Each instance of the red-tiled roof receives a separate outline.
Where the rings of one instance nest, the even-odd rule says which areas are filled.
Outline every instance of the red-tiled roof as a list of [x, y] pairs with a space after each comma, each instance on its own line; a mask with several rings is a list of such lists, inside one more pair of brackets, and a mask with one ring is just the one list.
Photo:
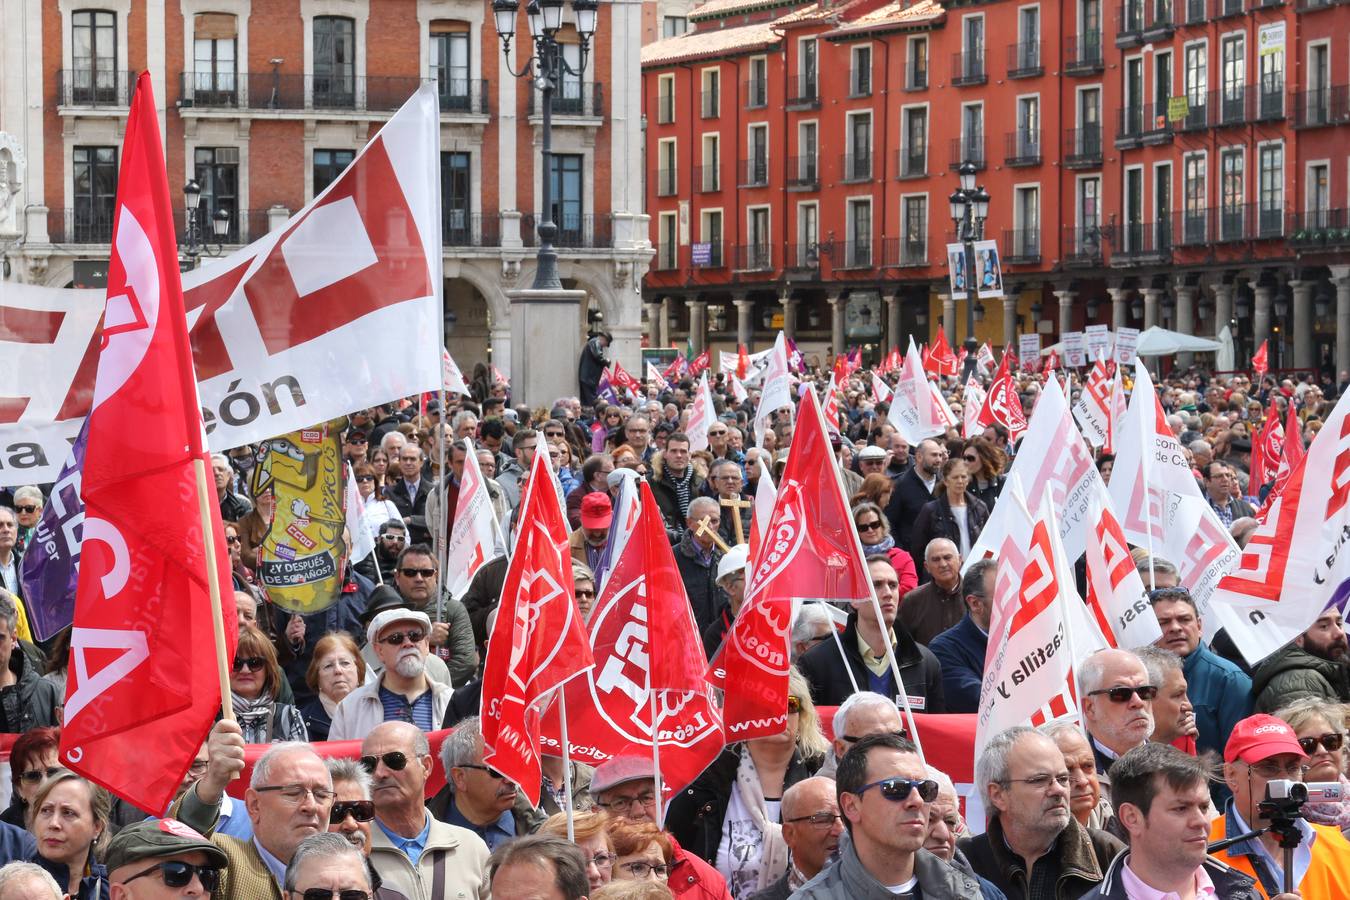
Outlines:
[[787, 6], [802, 2], [802, 0], [707, 0], [690, 10], [688, 17], [691, 22], [759, 11], [779, 6]]
[[642, 67], [657, 66], [694, 59], [724, 56], [766, 48], [776, 45], [781, 38], [774, 32], [775, 22], [771, 21], [733, 28], [693, 31], [649, 44], [642, 48], [641, 63]]
[[827, 33], [827, 38], [921, 24], [939, 19], [945, 14], [945, 10], [937, 0], [924, 0], [908, 5], [902, 0], [897, 0], [862, 15]]

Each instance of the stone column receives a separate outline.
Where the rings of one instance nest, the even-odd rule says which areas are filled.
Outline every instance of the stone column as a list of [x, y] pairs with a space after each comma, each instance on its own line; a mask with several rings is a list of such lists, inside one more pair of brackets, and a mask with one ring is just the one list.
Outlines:
[[1107, 291], [1112, 303], [1112, 330], [1116, 331], [1127, 326], [1128, 318], [1128, 297], [1131, 290], [1121, 287], [1108, 287]]
[[1002, 299], [1003, 313], [1003, 344], [1004, 348], [1015, 345], [1017, 338], [1019, 293], [1006, 293]]
[[693, 355], [697, 355], [702, 352], [706, 344], [706, 310], [707, 306], [705, 301], [691, 299], [686, 301], [689, 312], [689, 339]]
[[498, 367], [506, 377], [511, 378], [511, 330], [509, 321], [500, 325], [494, 324], [490, 329], [491, 362]]
[[1298, 369], [1313, 368], [1315, 362], [1313, 351], [1313, 308], [1312, 293], [1314, 282], [1306, 280], [1292, 280], [1288, 283], [1292, 294], [1293, 365]]
[[1336, 349], [1335, 354], [1336, 382], [1339, 386], [1344, 371], [1350, 371], [1350, 265], [1334, 265], [1329, 267], [1332, 283], [1336, 289]]
[[1219, 282], [1211, 286], [1215, 301], [1214, 322], [1214, 339], [1218, 339], [1220, 333], [1225, 326], [1230, 326], [1230, 333], [1233, 312], [1235, 284]]
[[1270, 331], [1272, 312], [1272, 288], [1267, 286], [1253, 285], [1254, 302], [1253, 331], [1253, 352], [1259, 349], [1262, 343], [1270, 337]]
[[1159, 325], [1160, 300], [1163, 293], [1162, 289], [1152, 288], [1145, 288], [1141, 290], [1144, 298], [1144, 316], [1143, 331]]
[[661, 324], [663, 313], [663, 306], [660, 300], [644, 302], [647, 319], [647, 336], [649, 344], [653, 348], [662, 346], [660, 338]]
[[1059, 337], [1062, 342], [1065, 333], [1073, 330], [1072, 320], [1073, 316], [1073, 302], [1076, 292], [1069, 290], [1054, 290], [1053, 293], [1058, 302], [1059, 320]]
[[947, 293], [939, 294], [943, 311], [943, 328], [948, 344], [955, 349], [957, 332], [955, 318], [956, 301]]
[[[1176, 330], [1187, 335], [1195, 334], [1195, 299], [1199, 287], [1184, 284], [1180, 278], [1175, 284], [1176, 306]], [[1178, 354], [1178, 365], [1184, 369], [1194, 364], [1194, 354], [1190, 352], [1183, 352]]]
[[783, 307], [783, 332], [786, 339], [796, 340], [796, 315], [800, 303], [799, 299], [790, 295], [780, 296], [780, 302]]
[[753, 352], [753, 334], [754, 330], [753, 315], [754, 309], [753, 302], [749, 300], [744, 292], [733, 294], [733, 302], [736, 308], [737, 320], [737, 339], [738, 345], [744, 345], [748, 352]]
[[827, 294], [827, 300], [831, 308], [831, 353], [836, 356], [846, 352], [845, 341], [845, 314], [847, 299], [847, 294], [843, 290]]
[[886, 346], [882, 348], [883, 356], [888, 353], [891, 347], [900, 347], [903, 353], [900, 294], [896, 293], [885, 298], [887, 317]]
[[672, 300], [670, 296], [662, 297], [659, 324], [659, 330], [660, 338], [658, 347], [669, 347], [671, 343], [671, 335], [670, 318], [672, 311]]

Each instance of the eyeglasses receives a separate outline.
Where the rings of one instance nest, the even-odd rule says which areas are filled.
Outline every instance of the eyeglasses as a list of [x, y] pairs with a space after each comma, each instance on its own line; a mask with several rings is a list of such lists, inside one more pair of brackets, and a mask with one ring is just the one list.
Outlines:
[[898, 777], [894, 777], [876, 781], [863, 786], [853, 793], [860, 797], [873, 787], [877, 787], [884, 798], [893, 802], [902, 802], [909, 798], [912, 792], [917, 789], [920, 799], [926, 802], [931, 802], [937, 798], [939, 787], [937, 781], [905, 779]]
[[15, 510], [19, 513], [32, 513], [37, 512], [41, 506], [24, 504], [26, 505], [16, 505]]
[[290, 892], [300, 896], [305, 900], [332, 900], [336, 897], [340, 900], [370, 900], [371, 896], [369, 892], [357, 889], [331, 890], [327, 888], [321, 888], [315, 887], [302, 892], [294, 891]]
[[1137, 694], [1142, 701], [1152, 701], [1157, 695], [1159, 687], [1151, 685], [1141, 685], [1139, 686], [1121, 686], [1088, 692], [1088, 696], [1107, 695], [1113, 703], [1126, 703], [1130, 701], [1132, 695]]
[[1316, 751], [1319, 744], [1328, 752], [1338, 751], [1343, 747], [1345, 735], [1341, 733], [1329, 733], [1314, 737], [1298, 738], [1298, 743], [1305, 753], [1311, 755]]
[[236, 658], [233, 663], [233, 671], [236, 673], [241, 673], [245, 671], [263, 671], [266, 666], [266, 661], [264, 657], [256, 656], [252, 657]]
[[1297, 762], [1282, 766], [1274, 762], [1266, 761], [1256, 764], [1248, 764], [1248, 769], [1266, 780], [1272, 780], [1280, 778], [1287, 778], [1295, 780], [1301, 780], [1310, 768]]
[[656, 799], [654, 793], [646, 793], [636, 797], [615, 797], [605, 802], [597, 802], [598, 806], [610, 812], [621, 813], [636, 805], [645, 808], [654, 806]]
[[436, 574], [435, 568], [416, 568], [404, 567], [399, 570], [404, 577], [430, 579]]
[[241, 544], [241, 540], [238, 536], [234, 535], [227, 535], [226, 540], [228, 545], [234, 545]]
[[560, 439], [564, 437], [564, 433], [561, 431], [545, 431], [545, 437], [549, 439], [556, 438]]
[[45, 769], [37, 769], [23, 772], [19, 778], [24, 782], [30, 784], [35, 784], [62, 771], [62, 767], [49, 767]]
[[974, 455], [963, 455], [962, 458], [965, 462], [970, 463], [978, 463], [978, 457]]
[[365, 474], [361, 475], [356, 475], [356, 482], [372, 482], [375, 480], [375, 476], [370, 474]]
[[404, 543], [406, 540], [406, 536], [395, 534], [385, 534], [381, 535], [382, 539], [388, 541], [398, 543]]
[[599, 869], [606, 869], [611, 868], [617, 857], [613, 854], [602, 852], [593, 856], [588, 862], [594, 865]]
[[728, 432], [725, 428], [720, 430], [708, 430], [708, 436], [719, 436], [727, 434]]
[[271, 792], [278, 793], [283, 799], [292, 804], [296, 804], [302, 801], [306, 795], [312, 795], [317, 803], [327, 803], [333, 800], [336, 793], [330, 789], [317, 787], [309, 788], [302, 784], [294, 783], [280, 786], [264, 786], [253, 789], [258, 793]]
[[792, 818], [785, 820], [789, 823], [798, 823], [805, 822], [816, 827], [829, 827], [837, 820], [841, 819], [840, 814], [827, 812], [822, 811], [811, 815]]
[[857, 527], [859, 531], [864, 531], [869, 532], [875, 530], [879, 530], [883, 528], [882, 524], [879, 520], [863, 523], [858, 523]]
[[1052, 781], [1061, 787], [1068, 787], [1071, 780], [1070, 774], [1066, 772], [1054, 775], [1048, 774], [1041, 774], [1025, 778], [1011, 778], [1006, 780], [1005, 784], [1020, 783], [1025, 784], [1037, 791], [1044, 791], [1048, 789]]
[[574, 589], [574, 595], [578, 598], [594, 598], [597, 593], [593, 590], [586, 591], [588, 590]]
[[[841, 736], [840, 740], [851, 744], [862, 740], [864, 736], [846, 735]], [[880, 733], [898, 737], [908, 739], [908, 733], [904, 728], [894, 731]]]
[[195, 776], [199, 776], [205, 773], [209, 765], [208, 760], [194, 760], [189, 767], [189, 773]]
[[796, 696], [789, 695], [787, 702], [787, 712], [790, 714], [796, 714], [801, 712], [802, 708], [802, 699]]
[[408, 758], [405, 754], [399, 751], [391, 751], [377, 757], [373, 755], [361, 757], [360, 762], [367, 772], [373, 773], [379, 763], [383, 762], [386, 767], [393, 771], [401, 771], [407, 766]]
[[462, 764], [454, 768], [478, 770], [485, 772], [490, 777], [497, 780], [502, 780], [504, 775], [487, 766], [479, 764]]
[[177, 859], [156, 864], [129, 877], [121, 883], [125, 884], [156, 872], [161, 873], [165, 886], [171, 888], [183, 888], [190, 884], [194, 874], [198, 879], [206, 892], [213, 892], [218, 888], [220, 869], [212, 866], [197, 866]]
[[406, 632], [400, 631], [392, 633], [377, 639], [377, 643], [382, 643], [391, 646], [399, 646], [403, 644], [406, 638], [408, 643], [415, 644], [419, 643], [427, 636], [425, 631], [418, 629], [412, 629]]
[[359, 822], [367, 822], [373, 820], [375, 813], [373, 800], [359, 800], [337, 802], [332, 806], [329, 816], [329, 825], [340, 825], [349, 815]]
[[623, 864], [621, 868], [625, 870], [637, 880], [646, 879], [654, 872], [658, 878], [667, 878], [669, 871], [669, 866], [663, 863], [656, 865], [643, 861], [635, 861]]

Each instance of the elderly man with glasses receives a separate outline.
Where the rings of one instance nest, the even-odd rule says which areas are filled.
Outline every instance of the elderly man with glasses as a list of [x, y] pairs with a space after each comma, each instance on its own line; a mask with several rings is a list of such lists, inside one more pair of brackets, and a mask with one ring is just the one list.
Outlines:
[[781, 803], [782, 837], [790, 852], [789, 869], [779, 880], [750, 896], [752, 900], [786, 900], [796, 890], [816, 876], [836, 855], [844, 828], [837, 801], [835, 783], [831, 778], [814, 776], [791, 786], [784, 791]]
[[961, 839], [957, 844], [977, 875], [993, 883], [1009, 898], [1053, 897], [1057, 900], [1076, 900], [1095, 888], [1123, 843], [1105, 832], [1083, 827], [1070, 812], [1070, 777], [1065, 758], [1054, 741], [1030, 727], [1018, 726], [999, 733], [989, 740], [976, 762], [975, 780], [991, 818], [986, 833]]
[[342, 700], [334, 714], [329, 736], [330, 740], [361, 740], [382, 722], [395, 721], [411, 723], [426, 733], [440, 726], [452, 693], [451, 687], [428, 677], [426, 663], [429, 652], [430, 621], [426, 614], [416, 610], [394, 608], [382, 611], [371, 620], [366, 635], [383, 669], [375, 680], [356, 688]]
[[526, 815], [516, 816], [513, 810], [517, 797], [516, 784], [485, 764], [483, 758], [484, 749], [479, 717], [471, 716], [458, 722], [440, 748], [440, 759], [446, 774], [446, 785], [428, 804], [428, 808], [437, 819], [473, 832], [493, 850], [519, 835], [528, 833], [532, 823]]
[[370, 861], [386, 888], [410, 900], [445, 900], [449, 898], [484, 898], [489, 894], [486, 867], [489, 852], [485, 843], [472, 831], [434, 819], [425, 806], [425, 787], [435, 764], [425, 732], [405, 722], [387, 722], [376, 727], [362, 742], [361, 762], [372, 777], [372, 796], [376, 807]]
[[[1152, 703], [1158, 692], [1158, 685], [1152, 683], [1145, 665], [1138, 656], [1128, 650], [1108, 649], [1089, 655], [1079, 668], [1078, 675], [1084, 721], [1091, 743], [1099, 774], [1105, 776], [1112, 762], [1129, 750], [1146, 742], [1154, 730]], [[1109, 778], [1100, 779], [1103, 786], [1109, 786]]]
[[325, 833], [307, 839], [300, 845], [285, 872], [284, 886], [288, 900], [372, 900], [373, 888], [371, 873], [364, 855], [337, 835]]
[[112, 900], [166, 900], [185, 897], [209, 897], [217, 888], [222, 871], [228, 864], [227, 855], [207, 838], [180, 822], [170, 819], [142, 821], [122, 829], [107, 847], [105, 857]]

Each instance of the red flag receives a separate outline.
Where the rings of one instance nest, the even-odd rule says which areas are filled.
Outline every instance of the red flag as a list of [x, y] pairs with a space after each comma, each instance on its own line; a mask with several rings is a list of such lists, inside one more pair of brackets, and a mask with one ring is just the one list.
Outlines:
[[839, 390], [836, 377], [832, 376], [826, 390], [823, 411], [826, 427], [829, 432], [836, 435], [840, 434], [839, 425]]
[[[691, 608], [649, 483], [640, 480], [637, 492], [625, 487], [614, 517], [615, 562], [603, 584], [590, 620], [590, 644], [597, 664], [590, 672], [565, 684], [571, 751], [574, 759], [593, 765], [619, 755], [651, 756], [652, 725], [650, 688], [656, 690], [663, 786], [668, 796], [690, 784], [724, 748], [720, 713], [703, 678], [706, 662]], [[545, 718], [545, 744], [560, 749], [557, 703]], [[630, 533], [624, 522], [635, 522]]]
[[699, 353], [689, 365], [689, 372], [691, 376], [696, 378], [704, 371], [710, 367], [710, 355], [709, 350], [705, 349]]
[[677, 351], [676, 357], [663, 371], [663, 376], [669, 381], [673, 383], [679, 380], [687, 367], [685, 357]]
[[1282, 446], [1285, 435], [1273, 397], [1269, 409], [1251, 456], [1250, 483], [1254, 494], [1258, 487], [1265, 485], [1274, 477], [1282, 458]]
[[738, 352], [736, 368], [736, 376], [739, 380], [744, 381], [748, 375], [749, 365], [749, 355], [745, 343], [738, 345]]
[[781, 734], [786, 720], [790, 653], [789, 636], [794, 598], [824, 598], [859, 601], [872, 598], [872, 587], [815, 393], [808, 390], [804, 395], [785, 470], [779, 484], [773, 513], [765, 533], [768, 537], [747, 578], [744, 604], [725, 640], [722, 653], [727, 689], [723, 711], [728, 742]]
[[1027, 429], [1028, 425], [1020, 397], [1017, 392], [1016, 384], [1009, 370], [1010, 358], [1011, 354], [1005, 353], [985, 398], [984, 406], [981, 410], [978, 421], [981, 425], [999, 424], [1008, 429], [1010, 442], [1015, 442]]
[[[82, 576], [78, 582], [60, 757], [64, 764], [144, 810], [166, 809], [221, 706], [208, 578], [215, 580], [223, 596], [229, 596], [230, 580], [219, 511], [213, 494], [208, 498], [209, 532], [204, 530], [196, 497], [209, 466], [184, 308], [165, 165], [149, 73], [140, 74], [127, 121], [116, 202], [107, 295], [82, 482], [85, 508]], [[232, 659], [237, 637], [233, 603], [223, 604], [225, 652]]]
[[841, 384], [847, 379], [849, 372], [849, 365], [848, 360], [845, 354], [841, 353], [836, 355], [833, 367], [833, 375], [836, 382]]
[[1252, 358], [1252, 368], [1256, 375], [1258, 381], [1263, 378], [1268, 371], [1268, 340], [1264, 340]]
[[[1290, 401], [1286, 425], [1282, 430], [1283, 436], [1280, 459], [1274, 475], [1274, 484], [1254, 517], [1263, 524], [1275, 502], [1283, 493], [1291, 475], [1300, 465], [1305, 455], [1305, 450], [1302, 440], [1302, 430], [1294, 405]], [[1253, 479], [1252, 484], [1257, 484]]]
[[1056, 371], [1061, 367], [1058, 351], [1051, 349], [1044, 366], [1047, 376]]
[[575, 600], [567, 525], [546, 454], [536, 453], [520, 516], [521, 526], [502, 589], [498, 617], [490, 638], [482, 683], [481, 715], [485, 763], [516, 783], [535, 804], [540, 794], [540, 711], [534, 704], [556, 687], [595, 664]]
[[957, 358], [947, 340], [944, 329], [939, 329], [932, 348], [924, 358], [924, 370], [939, 375], [956, 376], [960, 370]]
[[630, 391], [634, 393], [640, 393], [641, 387], [638, 381], [629, 373], [624, 369], [620, 363], [616, 360], [612, 365], [611, 378], [611, 382], [615, 385], [626, 391]]

